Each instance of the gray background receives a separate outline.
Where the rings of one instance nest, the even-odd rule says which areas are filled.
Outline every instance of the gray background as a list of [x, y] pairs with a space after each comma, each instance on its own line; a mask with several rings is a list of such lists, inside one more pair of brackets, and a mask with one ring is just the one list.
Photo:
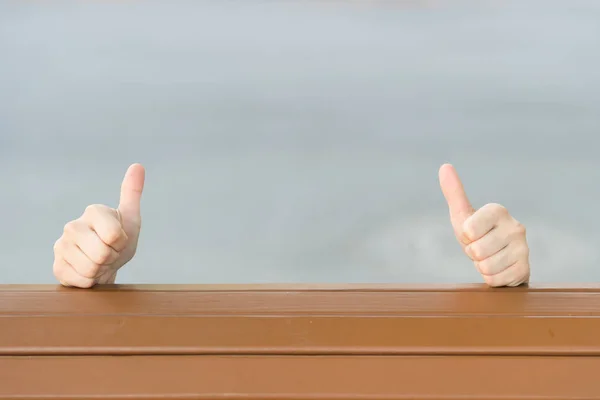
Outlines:
[[130, 162], [142, 162], [148, 169], [143, 204], [144, 226], [137, 256], [120, 274], [119, 282], [161, 283], [204, 282], [481, 282], [480, 278], [455, 241], [437, 180], [437, 167], [446, 161], [456, 164], [475, 206], [500, 201], [528, 227], [534, 282], [600, 282], [600, 212], [598, 206], [600, 179], [600, 2], [596, 1], [270, 1], [159, 1], [73, 2], [1, 1], [0, 11], [0, 283], [51, 283], [52, 247], [66, 222], [79, 216], [88, 203], [117, 204], [121, 178]]

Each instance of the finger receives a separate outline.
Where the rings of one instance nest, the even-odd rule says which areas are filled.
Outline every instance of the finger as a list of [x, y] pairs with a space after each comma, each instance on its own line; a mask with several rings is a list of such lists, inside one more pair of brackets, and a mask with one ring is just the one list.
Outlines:
[[121, 187], [120, 200], [118, 209], [121, 214], [125, 230], [128, 231], [129, 224], [139, 227], [141, 223], [141, 199], [144, 186], [145, 176], [145, 170], [143, 166], [139, 164], [133, 164], [128, 169], [123, 180]]
[[101, 266], [109, 265], [116, 261], [119, 255], [114, 249], [102, 242], [95, 232], [84, 226], [86, 230], [78, 234], [72, 243], [65, 240], [58, 244], [58, 251], [67, 262], [74, 267], [77, 272], [84, 277], [93, 278], [97, 277]]
[[494, 228], [482, 237], [466, 246], [465, 249], [465, 253], [474, 261], [481, 261], [490, 257], [506, 247], [510, 242], [510, 236], [506, 230], [500, 226]]
[[[100, 267], [100, 266], [88, 258], [78, 246], [67, 238], [61, 238], [56, 242], [54, 247], [55, 253], [55, 259], [64, 261], [74, 269], [80, 275], [86, 278], [93, 279], [97, 277]], [[94, 232], [89, 231], [94, 235]]]
[[520, 242], [511, 242], [503, 249], [484, 260], [475, 262], [477, 268], [482, 275], [493, 276], [503, 271], [518, 261], [526, 258], [526, 247]]
[[96, 234], [96, 233], [90, 230], [86, 235], [79, 236], [75, 244], [89, 260], [98, 265], [107, 265], [111, 264], [117, 260], [120, 254], [114, 249], [103, 242]]
[[75, 271], [71, 265], [67, 263], [64, 259], [56, 259], [53, 268], [56, 279], [64, 286], [69, 286], [83, 288], [88, 288], [92, 287], [96, 282], [92, 279], [86, 278], [80, 275]]
[[458, 237], [463, 243], [468, 244], [468, 241], [464, 240], [462, 229], [463, 224], [475, 211], [469, 201], [461, 181], [454, 167], [449, 164], [443, 164], [439, 171], [439, 176], [440, 186], [449, 208], [451, 222]]
[[528, 283], [530, 278], [529, 271], [529, 266], [527, 262], [523, 261], [518, 261], [498, 274], [490, 276], [483, 276], [484, 280], [489, 286], [496, 287], [514, 287]]
[[462, 230], [467, 238], [471, 241], [475, 241], [481, 238], [489, 232], [495, 227], [498, 226], [499, 222], [507, 218], [509, 215], [508, 211], [502, 205], [492, 203], [491, 204], [487, 204], [478, 210], [463, 223]]
[[87, 278], [91, 279], [95, 279], [99, 273], [100, 269], [100, 265], [96, 263], [89, 259], [77, 245], [71, 243], [69, 250], [62, 252], [63, 259], [81, 276]]
[[[94, 205], [88, 207], [81, 219], [86, 223], [85, 227], [77, 227], [77, 235], [87, 235], [90, 230], [94, 232], [100, 241], [109, 246], [118, 252], [122, 251], [126, 246], [128, 241], [128, 237], [121, 224], [120, 217], [118, 211], [109, 207], [101, 205]], [[83, 249], [87, 255], [92, 255]]]

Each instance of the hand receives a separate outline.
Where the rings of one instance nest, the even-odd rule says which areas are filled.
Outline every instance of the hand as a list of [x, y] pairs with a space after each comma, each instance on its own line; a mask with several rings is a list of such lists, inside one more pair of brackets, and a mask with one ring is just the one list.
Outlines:
[[118, 208], [114, 209], [104, 205], [92, 205], [88, 206], [82, 216], [66, 224], [62, 236], [55, 242], [54, 251], [55, 256], [53, 268], [54, 275], [62, 285], [84, 288], [89, 288], [98, 283], [114, 283], [117, 271], [134, 257], [136, 251], [141, 225], [140, 203], [145, 179], [145, 170], [141, 165], [135, 164], [129, 167], [121, 186], [120, 202]]
[[471, 205], [464, 190], [463, 186], [457, 173], [451, 165], [445, 164], [440, 168], [439, 175], [441, 188], [449, 207], [451, 222], [458, 240], [467, 256], [471, 259], [487, 284], [494, 287], [507, 286], [517, 286], [528, 282], [530, 277], [529, 248], [526, 239], [526, 231], [524, 226], [512, 217], [504, 207], [498, 204], [488, 204], [476, 211]]

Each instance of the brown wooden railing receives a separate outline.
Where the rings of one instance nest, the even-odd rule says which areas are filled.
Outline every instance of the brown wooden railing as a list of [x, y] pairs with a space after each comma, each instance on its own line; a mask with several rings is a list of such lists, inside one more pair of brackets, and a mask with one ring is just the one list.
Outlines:
[[69, 289], [56, 286], [0, 286], [0, 399], [242, 399], [371, 399], [600, 399], [600, 286], [491, 288], [481, 285], [417, 287], [390, 285], [198, 285], [150, 286], [113, 285], [86, 290]]

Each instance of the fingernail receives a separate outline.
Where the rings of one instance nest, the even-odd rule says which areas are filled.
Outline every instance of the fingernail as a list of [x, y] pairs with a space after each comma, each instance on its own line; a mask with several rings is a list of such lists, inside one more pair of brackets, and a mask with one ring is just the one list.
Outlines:
[[460, 238], [461, 242], [466, 246], [468, 246], [471, 242], [471, 241], [464, 231], [463, 232]]
[[471, 252], [471, 247], [470, 245], [466, 245], [464, 249], [465, 252], [469, 258], [473, 258], [473, 256]]

